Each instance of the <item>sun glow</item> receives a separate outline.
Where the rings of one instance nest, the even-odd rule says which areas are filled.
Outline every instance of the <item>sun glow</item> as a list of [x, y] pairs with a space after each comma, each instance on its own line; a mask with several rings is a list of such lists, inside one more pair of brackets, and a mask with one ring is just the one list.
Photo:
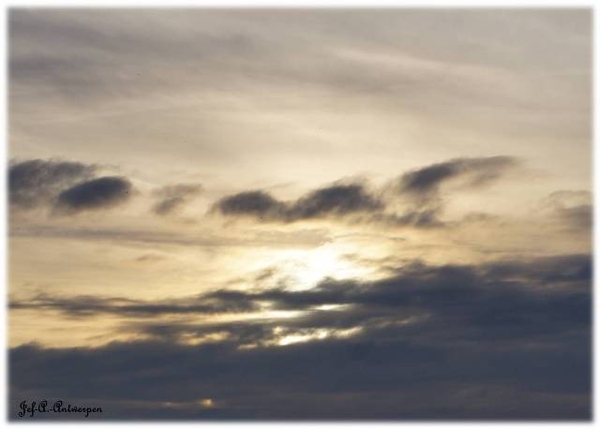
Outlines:
[[210, 398], [206, 398], [198, 401], [198, 404], [202, 406], [204, 408], [213, 408], [215, 405], [214, 401]]
[[284, 346], [311, 341], [322, 340], [329, 338], [334, 339], [347, 338], [355, 335], [361, 332], [362, 328], [360, 327], [355, 327], [341, 330], [327, 329], [322, 328], [320, 329], [301, 331], [288, 334], [283, 334], [284, 330], [280, 328], [276, 328], [274, 331], [275, 334], [279, 334], [281, 336], [275, 341], [275, 345], [280, 346]]
[[286, 255], [284, 263], [288, 275], [294, 284], [294, 289], [308, 289], [314, 287], [321, 281], [326, 278], [338, 280], [367, 276], [370, 272], [370, 270], [355, 263], [344, 257], [345, 254], [350, 253], [339, 247], [332, 244], [328, 244], [312, 250], [295, 252]]

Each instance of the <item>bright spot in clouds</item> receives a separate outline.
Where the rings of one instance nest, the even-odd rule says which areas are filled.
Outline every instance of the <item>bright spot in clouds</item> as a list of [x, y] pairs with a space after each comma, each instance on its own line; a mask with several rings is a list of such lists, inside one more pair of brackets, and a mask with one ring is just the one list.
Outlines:
[[215, 406], [214, 401], [210, 398], [204, 398], [206, 399], [201, 399], [199, 402], [200, 405], [205, 408], [211, 408]]
[[287, 273], [291, 278], [296, 286], [294, 289], [310, 289], [324, 279], [329, 278], [336, 280], [349, 279], [361, 276], [366, 277], [371, 271], [345, 258], [343, 255], [348, 253], [338, 246], [327, 244], [315, 249], [304, 251], [291, 251], [286, 257], [287, 264], [283, 264], [287, 267]]

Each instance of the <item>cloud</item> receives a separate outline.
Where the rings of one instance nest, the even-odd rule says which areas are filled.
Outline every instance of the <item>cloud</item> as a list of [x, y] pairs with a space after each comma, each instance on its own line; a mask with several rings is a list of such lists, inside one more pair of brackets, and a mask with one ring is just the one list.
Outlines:
[[232, 312], [236, 313], [253, 310], [259, 308], [251, 300], [235, 299], [222, 299], [217, 295], [209, 295], [192, 297], [181, 300], [176, 299], [153, 302], [122, 298], [112, 298], [93, 296], [79, 296], [68, 298], [56, 297], [40, 294], [27, 301], [13, 301], [9, 306], [13, 309], [31, 309], [59, 311], [70, 317], [76, 317], [93, 316], [101, 314], [107, 314], [138, 317], [154, 317], [158, 315], [180, 314], [211, 314]]
[[[386, 10], [330, 13], [319, 11], [263, 11], [247, 15], [228, 11], [83, 11], [22, 9], [10, 11], [11, 128], [16, 145], [47, 141], [44, 150], [81, 151], [80, 135], [111, 143], [113, 147], [88, 146], [89, 156], [112, 157], [126, 141], [132, 169], [156, 163], [156, 151], [198, 154], [192, 159], [170, 162], [177, 168], [200, 168], [207, 176], [247, 180], [254, 171], [234, 171], [242, 164], [259, 170], [277, 159], [281, 181], [297, 180], [315, 158], [311, 139], [341, 175], [366, 166], [383, 171], [395, 161], [435, 153], [449, 141], [461, 143], [443, 149], [469, 150], [480, 137], [487, 144], [543, 144], [528, 151], [556, 174], [586, 158], [586, 150], [564, 150], [565, 141], [584, 147], [588, 144], [590, 11], [437, 11]], [[183, 299], [146, 301], [120, 298], [46, 295], [18, 302], [25, 308], [81, 318], [105, 315], [139, 340], [98, 346], [52, 349], [30, 344], [9, 351], [11, 399], [55, 397], [103, 404], [106, 418], [182, 417], [211, 418], [542, 418], [590, 418], [590, 344], [591, 255], [570, 255], [547, 259], [498, 262], [491, 264], [433, 266], [415, 263], [392, 267], [394, 273], [377, 280], [324, 281], [312, 290], [269, 289], [213, 292]], [[229, 215], [284, 222], [339, 217], [420, 227], [443, 225], [444, 206], [454, 186], [471, 188], [497, 180], [492, 168], [451, 160], [396, 180], [398, 208], [375, 192], [317, 190], [289, 203], [260, 190], [228, 203]], [[229, 246], [286, 245], [285, 228], [253, 228], [250, 232], [228, 229], [226, 238], [195, 230], [156, 231], [95, 225], [15, 225], [13, 233], [98, 240], [131, 246], [106, 260], [134, 273], [128, 265], [139, 249], [171, 242], [189, 246]], [[224, 322], [205, 316], [264, 303], [274, 309], [302, 311], [301, 317]], [[427, 254], [435, 239], [408, 232], [394, 250], [396, 260], [411, 252]], [[188, 200], [178, 193], [150, 200], [159, 215], [175, 214]], [[577, 223], [589, 218], [591, 204], [566, 206], [560, 213]], [[505, 250], [515, 240], [497, 232], [488, 242]], [[387, 245], [386, 236], [396, 236], [382, 225], [381, 235], [355, 241]], [[48, 201], [91, 176], [51, 189]], [[477, 236], [447, 237], [456, 247], [467, 241], [469, 252]], [[514, 245], [516, 255], [541, 248], [527, 243]], [[569, 180], [574, 183], [584, 180], [588, 170], [581, 168]], [[217, 404], [213, 411], [201, 407], [200, 402], [209, 396]], [[220, 247], [216, 253], [230, 257], [244, 252]], [[276, 344], [293, 339], [310, 339], [283, 347]], [[253, 231], [268, 229], [273, 235], [259, 237]], [[208, 147], [217, 139], [224, 144], [218, 151]], [[201, 135], [197, 142], [181, 141], [191, 135]], [[581, 241], [571, 241], [567, 248], [581, 248]], [[164, 252], [179, 257], [179, 249], [168, 249]], [[547, 254], [561, 246], [556, 241]], [[414, 147], [431, 144], [427, 151]]]
[[460, 158], [432, 165], [405, 173], [400, 177], [398, 185], [400, 193], [423, 197], [430, 197], [438, 194], [442, 184], [455, 180], [460, 180], [465, 187], [474, 187], [486, 185], [497, 179], [509, 168], [514, 167], [517, 163], [516, 158], [505, 156], [497, 156], [485, 158]]
[[385, 186], [383, 191], [391, 201], [399, 199], [403, 205], [401, 213], [386, 213], [377, 216], [380, 221], [391, 225], [430, 228], [449, 227], [454, 223], [442, 220], [446, 200], [451, 190], [469, 188], [478, 188], [488, 185], [497, 180], [508, 171], [518, 165], [518, 159], [508, 156], [497, 156], [484, 158], [460, 158], [419, 168], [405, 173]]
[[[591, 310], [590, 301], [591, 259], [589, 255], [565, 255], [526, 261], [506, 261], [474, 266], [464, 265], [428, 266], [417, 261], [397, 269], [394, 276], [371, 282], [352, 280], [337, 281], [326, 280], [310, 290], [294, 291], [279, 287], [253, 292], [221, 290], [190, 297], [150, 302], [119, 298], [77, 297], [68, 298], [39, 295], [31, 299], [11, 302], [10, 309], [26, 309], [55, 310], [71, 317], [93, 316], [107, 314], [154, 319], [161, 316], [176, 314], [185, 315], [259, 311], [261, 304], [269, 304], [269, 309], [304, 311], [304, 316], [287, 320], [269, 321], [293, 329], [337, 329], [360, 328], [369, 332], [366, 336], [372, 338], [384, 327], [411, 320], [406, 336], [411, 329], [424, 333], [431, 329], [446, 331], [446, 341], [465, 340], [491, 341], [508, 335], [515, 339], [533, 336], [558, 334], [589, 327]], [[205, 333], [240, 328], [237, 321], [234, 325], [223, 324], [184, 327]], [[318, 310], [325, 305], [344, 306], [332, 312]], [[267, 329], [268, 336], [265, 341], [273, 341], [273, 333]]]
[[110, 207], [120, 204], [130, 198], [133, 188], [128, 178], [115, 176], [94, 178], [99, 166], [70, 161], [33, 159], [19, 162], [12, 162], [9, 171], [9, 190], [11, 207], [22, 209], [31, 209], [41, 207], [52, 208], [53, 212], [64, 214]]
[[260, 218], [275, 219], [285, 219], [286, 205], [278, 201], [266, 192], [260, 191], [249, 191], [240, 193], [226, 197], [218, 201], [214, 206], [221, 214], [237, 216], [252, 216]]
[[319, 189], [301, 198], [292, 205], [287, 212], [287, 216], [291, 219], [309, 219], [329, 215], [342, 216], [353, 213], [362, 212], [376, 211], [383, 208], [383, 203], [373, 196], [369, 194], [361, 185], [355, 184], [349, 185], [336, 185]]
[[586, 234], [590, 233], [592, 226], [593, 215], [592, 194], [588, 191], [569, 191], [563, 190], [554, 192], [545, 199], [543, 204], [543, 208], [550, 209], [554, 217], [571, 231], [580, 232]]
[[405, 210], [403, 214], [378, 213], [373, 215], [370, 220], [393, 226], [409, 226], [417, 228], [440, 228], [450, 226], [447, 222], [442, 221], [440, 217], [442, 210], [441, 206], [430, 207], [429, 205], [424, 207], [416, 207]]
[[109, 208], [124, 202], [131, 196], [132, 186], [128, 179], [121, 177], [103, 177], [78, 184], [60, 193], [56, 201], [55, 209], [62, 213], [73, 213], [82, 211]]
[[[108, 405], [104, 418], [144, 418], [144, 409], [155, 407], [157, 414], [166, 418], [349, 419], [590, 419], [591, 379], [591, 255], [575, 255], [470, 265], [429, 266], [417, 261], [397, 267], [395, 275], [375, 281], [323, 281], [315, 289], [297, 291], [278, 288], [256, 292], [223, 290], [176, 301], [160, 300], [153, 303], [104, 299], [38, 297], [20, 308], [46, 308], [81, 317], [110, 313], [127, 318], [119, 328], [147, 339], [112, 343], [92, 348], [48, 349], [31, 344], [10, 349], [11, 401], [17, 401], [22, 396], [76, 398]], [[197, 314], [210, 301], [225, 312], [242, 308], [255, 312], [257, 303], [270, 303], [270, 308], [302, 310], [301, 316], [286, 318], [256, 318], [234, 321], [197, 321]], [[211, 397], [220, 413], [206, 414], [197, 406], [198, 400]], [[338, 304], [337, 310], [322, 310], [323, 304]], [[187, 315], [187, 319], [160, 318], [174, 314]], [[120, 389], [113, 387], [118, 377]]]
[[[301, 83], [333, 89], [343, 93], [372, 93], [378, 97], [402, 97], [402, 104], [411, 109], [434, 110], [440, 117], [470, 112], [469, 105], [492, 108], [518, 103], [525, 106], [562, 105], [572, 94], [552, 98], [540, 90], [551, 84], [581, 87], [582, 73], [570, 73], [576, 85], [555, 76], [523, 73], [517, 65], [556, 71], [587, 70], [589, 62], [586, 39], [580, 33], [589, 31], [589, 19], [584, 12], [577, 12], [574, 26], [562, 11], [558, 18], [513, 12], [500, 18], [495, 14], [477, 14], [465, 20], [453, 12], [391, 13], [387, 11], [373, 11], [357, 14], [306, 12], [301, 19], [288, 11], [260, 14], [241, 21], [221, 11], [173, 11], [157, 13], [98, 11], [92, 17], [86, 12], [63, 11], [52, 14], [19, 10], [10, 14], [10, 36], [16, 48], [10, 51], [11, 75], [18, 85], [51, 88], [75, 100], [137, 94], [142, 91], [166, 90], [189, 93], [190, 88], [212, 87], [226, 91], [234, 77], [250, 84], [281, 83], [296, 86]], [[559, 62], [546, 52], [557, 46], [569, 54], [570, 62]], [[423, 33], [422, 29], [433, 27], [454, 36], [440, 45], [440, 32]], [[192, 57], [203, 73], [186, 73]], [[521, 34], [518, 50], [507, 50], [505, 46], [514, 44], [514, 34]], [[418, 56], [410, 42], [417, 33], [420, 37]], [[360, 38], [350, 28], [368, 28]], [[118, 33], [124, 36], [117, 40], [104, 35]], [[144, 24], [132, 28], [129, 24], [132, 19]], [[494, 116], [506, 118], [506, 108]], [[273, 19], [284, 25], [272, 27]], [[174, 34], [167, 41], [161, 34]], [[448, 102], [453, 102], [453, 109], [447, 109]], [[457, 19], [467, 25], [456, 26]], [[134, 56], [136, 63], [127, 62]], [[120, 73], [108, 73], [116, 68]]]
[[154, 192], [155, 195], [161, 198], [154, 206], [153, 209], [154, 213], [161, 216], [166, 216], [175, 212], [201, 192], [203, 188], [200, 184], [176, 184], [161, 188]]
[[267, 193], [262, 191], [245, 192], [223, 198], [215, 204], [214, 208], [224, 215], [252, 216], [264, 220], [274, 220], [286, 222], [291, 222], [308, 219], [315, 219], [329, 217], [341, 217], [362, 212], [372, 212], [380, 210], [385, 206], [374, 196], [369, 194], [362, 185], [356, 184], [334, 185], [313, 191], [292, 202], [280, 202]]
[[9, 196], [11, 207], [23, 209], [31, 209], [46, 204], [67, 187], [77, 182], [91, 178], [97, 166], [67, 161], [34, 159], [20, 162], [12, 162], [9, 168]]
[[[359, 419], [387, 420], [392, 419], [590, 419], [589, 384], [584, 381], [589, 365], [580, 349], [568, 349], [578, 343], [568, 343], [556, 349], [525, 348], [520, 352], [513, 347], [494, 347], [489, 344], [450, 348], [399, 340], [384, 342], [326, 340], [290, 346], [240, 350], [229, 344], [180, 345], [167, 342], [141, 341], [118, 343], [92, 349], [45, 349], [32, 345], [18, 347], [10, 351], [9, 364], [14, 374], [11, 378], [10, 404], [18, 403], [20, 397], [56, 397], [77, 403], [105, 404], [102, 415], [93, 418], [114, 419], [144, 419], [143, 408], [154, 408], [158, 418], [295, 419], [299, 420], [334, 419], [340, 420]], [[217, 413], [202, 413], [199, 402], [206, 397], [213, 398]], [[561, 381], [577, 388], [572, 393], [560, 388]], [[564, 373], [565, 363], [573, 364], [568, 373]]]
[[368, 308], [375, 315], [389, 316], [386, 309], [394, 309], [397, 313], [394, 318], [404, 318], [403, 309], [411, 315], [418, 314], [440, 317], [452, 316], [453, 321], [463, 320], [466, 325], [473, 322], [485, 313], [500, 326], [507, 320], [516, 320], [521, 317], [524, 324], [537, 323], [536, 312], [552, 311], [543, 317], [552, 315], [554, 319], [545, 329], [568, 329], [567, 321], [583, 327], [589, 322], [589, 288], [591, 277], [591, 256], [583, 254], [574, 254], [520, 261], [516, 260], [475, 265], [456, 265], [430, 266], [417, 261], [396, 268], [394, 275], [377, 281], [343, 280], [325, 280], [310, 290], [294, 291], [279, 287], [255, 292], [220, 290], [184, 298], [161, 300], [152, 302], [132, 299], [84, 296], [67, 298], [39, 295], [27, 300], [12, 301], [9, 305], [11, 309], [34, 309], [59, 311], [69, 316], [93, 316], [101, 314], [115, 314], [123, 316], [154, 317], [169, 314], [207, 314], [258, 310], [261, 303], [268, 303], [272, 309], [309, 311], [324, 305], [345, 305], [351, 306], [335, 314], [342, 320], [345, 313], [354, 314], [360, 306], [359, 314], [364, 317]]
[[[244, 192], [223, 198], [214, 205], [213, 210], [227, 216], [249, 216], [265, 221], [293, 222], [300, 220], [334, 217], [340, 218], [357, 213], [370, 214], [365, 220], [369, 222], [382, 222], [397, 226], [407, 226], [431, 228], [446, 225], [440, 218], [443, 211], [443, 203], [440, 193], [441, 186], [448, 182], [456, 182], [462, 187], [474, 188], [486, 185], [498, 179], [506, 171], [517, 164], [517, 159], [507, 156], [497, 156], [486, 158], [462, 158], [428, 166], [405, 173], [377, 192], [369, 192], [362, 184], [336, 184], [310, 192], [295, 201], [287, 202], [279, 201], [266, 192], [260, 190]], [[399, 197], [403, 198], [403, 212], [399, 214], [386, 211], [389, 207], [389, 203]], [[392, 193], [387, 192], [391, 187]], [[382, 199], [385, 194], [387, 199]]]
[[245, 236], [234, 235], [226, 236], [219, 235], [213, 232], [202, 231], [197, 234], [152, 230], [144, 228], [139, 229], [123, 228], [77, 227], [46, 225], [11, 226], [11, 236], [18, 237], [31, 237], [66, 238], [93, 241], [111, 241], [118, 240], [123, 243], [147, 246], [157, 246], [166, 245], [214, 248], [266, 246], [272, 248], [288, 248], [292, 245], [299, 248], [313, 248], [327, 243], [329, 239], [325, 231], [321, 230], [308, 230], [293, 232], [271, 231], [261, 231]]

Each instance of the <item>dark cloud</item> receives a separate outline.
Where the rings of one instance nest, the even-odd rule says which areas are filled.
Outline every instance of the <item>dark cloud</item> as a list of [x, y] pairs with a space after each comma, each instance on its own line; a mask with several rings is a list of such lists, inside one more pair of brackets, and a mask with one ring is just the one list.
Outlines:
[[[291, 346], [240, 350], [229, 344], [186, 346], [164, 342], [115, 343], [95, 349], [44, 349], [34, 346], [22, 346], [11, 351], [8, 361], [16, 376], [10, 381], [19, 388], [11, 391], [11, 405], [18, 402], [20, 397], [40, 397], [63, 398], [75, 403], [104, 404], [102, 415], [93, 418], [116, 419], [144, 419], [148, 414], [143, 409], [154, 408], [156, 418], [238, 419], [335, 419], [339, 420], [362, 419], [386, 420], [391, 419], [590, 419], [590, 406], [585, 384], [576, 392], [563, 392], [556, 383], [569, 380], [561, 371], [567, 362], [584, 365], [572, 368], [568, 375], [578, 381], [585, 377], [586, 359], [576, 351], [567, 349], [576, 342], [555, 350], [531, 348], [515, 355], [515, 349], [484, 347], [467, 351], [459, 347], [455, 351], [403, 341], [372, 343], [364, 341], [325, 341]], [[205, 397], [213, 398], [216, 410], [203, 410], [198, 402]], [[550, 375], [554, 384], [544, 386], [544, 375]]]
[[128, 179], [121, 177], [103, 177], [78, 184], [60, 193], [57, 199], [55, 208], [60, 212], [65, 212], [69, 213], [90, 210], [109, 208], [124, 202], [131, 196], [132, 186]]
[[188, 298], [181, 300], [166, 300], [158, 302], [151, 302], [122, 298], [110, 298], [94, 296], [80, 296], [68, 298], [54, 297], [41, 294], [26, 301], [15, 301], [10, 303], [9, 307], [13, 309], [28, 309], [51, 310], [59, 311], [68, 316], [73, 317], [95, 316], [101, 314], [110, 314], [123, 316], [146, 317], [153, 317], [158, 315], [179, 314], [209, 314], [257, 310], [258, 306], [249, 299], [245, 300], [241, 297], [230, 295], [223, 296], [215, 295], [207, 295]]
[[458, 175], [458, 170], [453, 162], [448, 162], [426, 167], [403, 175], [401, 179], [402, 187], [402, 191], [425, 193], [437, 190], [437, 188], [442, 181], [454, 176]]
[[[362, 220], [366, 222], [381, 222], [396, 226], [409, 226], [421, 228], [443, 227], [449, 224], [441, 220], [444, 204], [440, 194], [440, 188], [444, 183], [453, 181], [464, 187], [472, 188], [486, 185], [496, 180], [507, 170], [517, 164], [517, 160], [506, 155], [486, 158], [463, 158], [432, 165], [405, 173], [383, 189], [376, 192], [369, 192], [362, 184], [336, 184], [313, 191], [295, 201], [289, 202], [279, 201], [264, 191], [256, 191], [244, 192], [223, 198], [214, 205], [213, 210], [228, 216], [248, 216], [269, 221], [292, 222], [300, 220], [330, 217], [342, 217], [355, 214], [363, 214]], [[403, 209], [402, 213], [390, 213], [388, 210], [391, 200], [402, 199]], [[386, 189], [393, 189], [392, 194], [383, 199]]]
[[377, 211], [383, 209], [383, 203], [368, 193], [360, 184], [350, 184], [348, 185], [334, 185], [313, 191], [294, 202], [280, 202], [267, 193], [262, 191], [245, 192], [224, 198], [216, 203], [215, 208], [224, 215], [246, 215], [268, 220], [276, 220], [286, 222], [291, 222], [299, 220], [321, 218], [329, 216], [341, 217], [356, 213]]
[[285, 217], [286, 208], [285, 204], [281, 203], [265, 192], [261, 191], [249, 191], [226, 197], [217, 202], [215, 207], [221, 213], [225, 215], [247, 215], [261, 218], [276, 219], [280, 219]]
[[383, 203], [373, 196], [369, 194], [361, 185], [355, 184], [349, 185], [335, 185], [317, 190], [302, 198], [295, 202], [288, 210], [287, 215], [291, 220], [300, 219], [307, 219], [330, 215], [342, 216], [353, 213], [362, 212], [376, 211], [383, 208]]
[[460, 188], [475, 188], [487, 185], [498, 179], [508, 170], [518, 164], [517, 159], [509, 156], [497, 156], [485, 158], [464, 158], [454, 159], [441, 163], [431, 165], [407, 172], [391, 183], [387, 188], [393, 190], [391, 198], [400, 198], [405, 206], [401, 214], [391, 214], [387, 213], [379, 216], [380, 220], [392, 225], [426, 228], [439, 227], [449, 227], [455, 223], [442, 220], [445, 204], [445, 195], [440, 191], [443, 185], [452, 184]]
[[[143, 418], [152, 406], [162, 418], [362, 419], [589, 419], [591, 410], [591, 255], [566, 255], [547, 258], [468, 265], [429, 266], [417, 261], [397, 268], [394, 276], [374, 281], [324, 281], [311, 290], [268, 289], [257, 292], [223, 290], [177, 301], [142, 302], [117, 300], [35, 298], [28, 305], [11, 303], [12, 308], [47, 308], [82, 317], [109, 313], [131, 318], [120, 329], [141, 335], [149, 340], [85, 348], [47, 349], [32, 344], [10, 349], [11, 399], [14, 403], [22, 396], [75, 398], [108, 405], [104, 418]], [[270, 308], [304, 310], [300, 317], [224, 322], [197, 321], [195, 317], [210, 302], [221, 311], [256, 310], [257, 303], [271, 303]], [[311, 341], [283, 346], [276, 345], [288, 335], [313, 337]], [[200, 398], [212, 397], [218, 410], [211, 414], [197, 405]], [[178, 322], [158, 317], [189, 312], [189, 317]], [[336, 303], [342, 307], [325, 311], [319, 306]], [[187, 339], [204, 339], [204, 343], [191, 346]], [[119, 380], [119, 389], [114, 389], [114, 380]]]
[[89, 316], [103, 314], [114, 314], [123, 316], [154, 317], [169, 314], [207, 314], [258, 310], [261, 303], [269, 303], [273, 309], [311, 311], [323, 305], [345, 305], [350, 307], [334, 313], [341, 320], [347, 315], [360, 315], [360, 326], [367, 322], [367, 315], [389, 318], [393, 309], [395, 315], [388, 321], [401, 320], [409, 316], [424, 315], [448, 322], [457, 321], [475, 327], [484, 321], [494, 321], [498, 328], [514, 329], [516, 324], [521, 328], [512, 334], [518, 336], [527, 332], [527, 327], [551, 331], [587, 326], [590, 320], [589, 291], [592, 268], [590, 255], [568, 255], [524, 261], [507, 261], [474, 266], [451, 265], [436, 267], [415, 262], [396, 269], [396, 275], [372, 282], [326, 280], [310, 290], [291, 291], [284, 288], [266, 289], [259, 292], [247, 292], [231, 290], [221, 290], [186, 298], [153, 302], [119, 298], [80, 297], [64, 298], [39, 295], [28, 300], [11, 301], [10, 309], [26, 309], [56, 310], [70, 316]]
[[11, 207], [16, 207], [24, 209], [31, 209], [46, 204], [58, 195], [60, 191], [77, 182], [88, 179], [92, 176], [96, 168], [94, 165], [88, 165], [76, 162], [37, 159], [18, 162], [12, 162], [9, 168], [9, 191]]
[[163, 187], [153, 193], [161, 199], [153, 206], [153, 212], [161, 216], [165, 216], [173, 213], [179, 209], [202, 191], [203, 187], [199, 184], [179, 184]]
[[473, 187], [485, 185], [499, 178], [507, 169], [516, 165], [517, 161], [515, 158], [506, 156], [497, 156], [485, 158], [460, 158], [437, 164], [432, 165], [403, 174], [399, 180], [399, 192], [411, 194], [418, 196], [430, 196], [437, 193], [442, 184], [454, 179], [460, 179], [463, 186]]
[[9, 170], [9, 181], [10, 203], [12, 207], [27, 209], [38, 207], [51, 207], [55, 213], [72, 213], [84, 210], [90, 210], [111, 207], [127, 200], [130, 196], [133, 188], [129, 180], [123, 177], [110, 177], [92, 178], [99, 168], [95, 165], [88, 165], [77, 162], [35, 159], [26, 161], [11, 163]]
[[592, 277], [592, 258], [588, 255], [576, 254], [574, 255], [564, 255], [548, 257], [534, 260], [497, 262], [484, 265], [483, 268], [485, 275], [493, 279], [504, 279], [508, 281], [526, 281], [533, 286], [539, 287], [560, 286], [569, 287], [568, 291], [574, 291], [574, 289], [586, 290]]

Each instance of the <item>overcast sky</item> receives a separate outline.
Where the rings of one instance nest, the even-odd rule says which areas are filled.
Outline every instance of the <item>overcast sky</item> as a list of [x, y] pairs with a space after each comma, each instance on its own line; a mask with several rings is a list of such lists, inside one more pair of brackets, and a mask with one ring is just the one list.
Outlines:
[[358, 10], [78, 9], [12, 9], [9, 14], [9, 259], [10, 419], [21, 399], [60, 398], [75, 404], [104, 406], [103, 419], [357, 419], [590, 419], [591, 145], [591, 11], [584, 9], [362, 9]]

